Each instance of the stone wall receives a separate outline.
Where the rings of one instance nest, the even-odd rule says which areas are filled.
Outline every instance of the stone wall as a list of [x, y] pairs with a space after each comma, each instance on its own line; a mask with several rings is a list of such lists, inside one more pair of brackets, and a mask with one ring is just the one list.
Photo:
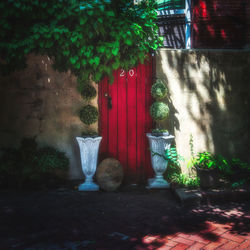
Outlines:
[[[170, 93], [168, 101], [171, 109], [171, 117], [160, 125], [167, 128], [175, 135], [178, 152], [186, 158], [190, 157], [189, 139], [192, 133], [195, 152], [207, 150], [229, 156], [237, 156], [250, 162], [250, 126], [249, 119], [250, 103], [250, 72], [249, 68], [250, 60], [250, 51], [230, 50], [177, 50], [159, 49], [156, 56], [156, 76], [166, 81]], [[41, 146], [47, 145], [55, 147], [65, 152], [70, 159], [69, 179], [78, 179], [83, 177], [80, 164], [80, 156], [78, 146], [75, 137], [88, 128], [80, 120], [78, 115], [79, 111], [86, 103], [77, 90], [76, 78], [70, 72], [60, 73], [52, 69], [52, 60], [46, 56], [29, 55], [28, 60], [28, 66], [24, 71], [16, 72], [7, 77], [0, 77], [0, 147], [17, 147], [22, 137], [35, 137]], [[97, 106], [97, 98], [91, 102]], [[97, 122], [91, 128], [97, 130]]]
[[[28, 66], [24, 71], [16, 72], [7, 77], [0, 77], [0, 115], [1, 119], [0, 128], [0, 147], [17, 147], [22, 137], [35, 137], [40, 146], [53, 146], [65, 152], [70, 159], [70, 165], [69, 178], [74, 179], [78, 179], [83, 176], [80, 164], [80, 158], [78, 146], [75, 137], [80, 135], [87, 128], [80, 120], [78, 114], [80, 109], [86, 103], [77, 90], [76, 78], [70, 72], [64, 73], [60, 73], [52, 69], [52, 60], [46, 56], [40, 56], [30, 55], [27, 62]], [[93, 124], [92, 128], [97, 130], [97, 124]], [[97, 98], [92, 103], [97, 105]]]
[[160, 125], [168, 128], [175, 135], [178, 152], [185, 157], [190, 157], [190, 148], [189, 143], [191, 133], [193, 135], [194, 147], [195, 152], [207, 150], [225, 155], [231, 157], [239, 157], [250, 162], [250, 124], [249, 120], [250, 108], [250, 72], [249, 68], [250, 60], [250, 51], [234, 50], [175, 50], [161, 49], [157, 51], [156, 60], [156, 76], [166, 81], [170, 94], [168, 101], [171, 109], [171, 117]]

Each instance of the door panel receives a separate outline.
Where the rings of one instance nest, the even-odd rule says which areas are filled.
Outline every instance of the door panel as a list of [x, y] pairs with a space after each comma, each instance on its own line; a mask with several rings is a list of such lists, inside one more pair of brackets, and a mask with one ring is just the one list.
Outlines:
[[[106, 78], [99, 84], [99, 109], [100, 113], [99, 124], [100, 135], [103, 137], [100, 148], [100, 161], [107, 157], [113, 157], [119, 160], [123, 167], [125, 177], [125, 181], [132, 183], [143, 181], [147, 178], [152, 176], [152, 171], [148, 141], [146, 137], [146, 132], [150, 132], [152, 128], [152, 120], [149, 114], [149, 108], [152, 102], [152, 98], [150, 92], [152, 81], [152, 63], [151, 61], [146, 64], [141, 64], [136, 67], [131, 69], [127, 72], [121, 69], [114, 71], [114, 82], [111, 86]], [[112, 107], [110, 104], [110, 100], [112, 100]]]

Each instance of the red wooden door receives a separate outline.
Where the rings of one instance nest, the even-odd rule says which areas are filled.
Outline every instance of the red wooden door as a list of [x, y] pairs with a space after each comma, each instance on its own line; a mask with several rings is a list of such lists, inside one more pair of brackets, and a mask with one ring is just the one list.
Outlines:
[[100, 134], [103, 138], [100, 147], [100, 155], [99, 159], [102, 160], [107, 157], [113, 157], [119, 160], [123, 167], [126, 182], [135, 183], [143, 181], [152, 175], [152, 171], [148, 141], [145, 133], [150, 131], [152, 127], [152, 120], [149, 113], [149, 109], [152, 102], [150, 91], [152, 82], [152, 61], [145, 64], [141, 64], [136, 67], [131, 69], [127, 72], [121, 69], [114, 71], [114, 82], [111, 86], [106, 78], [99, 85], [99, 109], [100, 113], [99, 124], [99, 130]]

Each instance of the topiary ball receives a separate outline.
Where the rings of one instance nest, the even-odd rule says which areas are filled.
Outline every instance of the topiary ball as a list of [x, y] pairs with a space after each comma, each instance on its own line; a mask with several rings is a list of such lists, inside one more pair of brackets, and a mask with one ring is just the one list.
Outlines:
[[167, 88], [165, 84], [160, 80], [158, 79], [152, 86], [151, 90], [151, 94], [153, 98], [157, 99], [161, 99], [165, 97], [167, 94]]
[[95, 123], [98, 119], [98, 112], [97, 108], [91, 105], [87, 105], [85, 106], [84, 106], [80, 112], [80, 118], [82, 122], [88, 125]]
[[82, 89], [81, 91], [81, 95], [84, 99], [89, 100], [91, 100], [95, 98], [97, 94], [96, 90], [92, 85], [88, 84], [84, 84]]
[[169, 109], [168, 105], [162, 102], [155, 102], [151, 105], [150, 110], [150, 112], [151, 116], [154, 120], [159, 121], [163, 120], [167, 118], [169, 114]]

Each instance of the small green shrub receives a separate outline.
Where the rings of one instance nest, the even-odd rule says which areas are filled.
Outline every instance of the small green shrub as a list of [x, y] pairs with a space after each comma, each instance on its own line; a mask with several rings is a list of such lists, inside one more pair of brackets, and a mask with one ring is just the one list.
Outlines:
[[167, 94], [167, 88], [165, 84], [159, 79], [152, 85], [151, 92], [151, 94], [153, 98], [157, 99], [161, 99], [165, 97]]
[[38, 156], [36, 158], [37, 164], [41, 171], [44, 172], [50, 172], [56, 169], [65, 170], [66, 170], [69, 165], [69, 161], [68, 159], [63, 152], [61, 152], [53, 148], [49, 147], [45, 147], [38, 150], [37, 153]]
[[85, 108], [84, 106], [80, 112], [80, 118], [82, 122], [88, 125], [95, 123], [98, 119], [98, 112], [97, 108], [91, 105], [86, 105]]
[[9, 187], [14, 188], [19, 188], [30, 187], [30, 188], [42, 186], [49, 186], [49, 180], [60, 181], [60, 177], [55, 173], [59, 170], [63, 171], [67, 170], [69, 165], [69, 161], [65, 154], [53, 148], [49, 147], [41, 148], [39, 149], [35, 140], [33, 139], [24, 139], [18, 149], [5, 149], [0, 159], [0, 186], [7, 188]]
[[182, 174], [174, 174], [172, 175], [170, 180], [171, 182], [176, 184], [180, 187], [194, 188], [198, 188], [200, 185], [199, 178], [195, 177], [197, 176], [192, 176], [184, 174], [180, 173]]
[[88, 101], [93, 99], [95, 98], [97, 94], [96, 90], [92, 85], [88, 84], [84, 84], [82, 89], [81, 91], [81, 95], [84, 99], [88, 100]]
[[150, 110], [150, 112], [151, 116], [154, 120], [159, 121], [163, 120], [167, 118], [169, 114], [169, 109], [168, 105], [162, 102], [155, 102], [151, 105]]

